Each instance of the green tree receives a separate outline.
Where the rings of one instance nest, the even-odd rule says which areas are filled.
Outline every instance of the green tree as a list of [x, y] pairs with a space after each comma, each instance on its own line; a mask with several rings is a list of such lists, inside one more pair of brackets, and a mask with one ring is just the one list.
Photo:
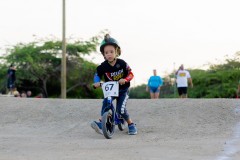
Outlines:
[[139, 85], [130, 89], [130, 95], [129, 93], [130, 98], [137, 99], [143, 99], [150, 98], [149, 92], [146, 92], [146, 86], [144, 83], [143, 85]]
[[[55, 40], [49, 40], [45, 41], [38, 41], [25, 44], [20, 43], [7, 50], [7, 54], [0, 59], [4, 60], [1, 62], [7, 66], [13, 62], [17, 67], [17, 82], [18, 86], [24, 87], [25, 84], [32, 85], [28, 87], [39, 88], [39, 90], [43, 93], [45, 97], [49, 97], [49, 92], [54, 96], [55, 94], [56, 97], [60, 95], [59, 88], [60, 84], [61, 64], [62, 42]], [[90, 87], [89, 86], [90, 78], [92, 78], [96, 64], [84, 60], [83, 56], [95, 52], [98, 44], [98, 40], [99, 36], [95, 36], [97, 37], [93, 37], [88, 41], [78, 41], [68, 42], [67, 47], [67, 92], [73, 95], [72, 91], [77, 87], [81, 86], [87, 90], [86, 95], [92, 97], [89, 91]], [[46, 86], [48, 85], [52, 85], [52, 87]]]
[[209, 69], [205, 71], [203, 70], [191, 70], [191, 74], [193, 79], [194, 87], [193, 89], [190, 89], [190, 97], [197, 98], [231, 98], [235, 97], [237, 85], [240, 78], [240, 52], [237, 52], [233, 57], [233, 58], [226, 57], [226, 58], [224, 63], [216, 64], [211, 64]]
[[[193, 98], [232, 98], [236, 97], [236, 93], [238, 82], [240, 79], [240, 52], [237, 52], [232, 58], [226, 57], [224, 63], [216, 64], [211, 64], [209, 69], [205, 70], [197, 69], [190, 69], [189, 71], [191, 75], [193, 81], [194, 87], [188, 89], [188, 97]], [[164, 84], [161, 88], [160, 97], [163, 98], [171, 98], [175, 97], [174, 93], [175, 86], [169, 80], [167, 75], [164, 79]], [[146, 95], [145, 89], [146, 85], [140, 85], [132, 88], [130, 94], [131, 98], [149, 98], [148, 94]], [[172, 78], [174, 77], [171, 73], [168, 77]]]

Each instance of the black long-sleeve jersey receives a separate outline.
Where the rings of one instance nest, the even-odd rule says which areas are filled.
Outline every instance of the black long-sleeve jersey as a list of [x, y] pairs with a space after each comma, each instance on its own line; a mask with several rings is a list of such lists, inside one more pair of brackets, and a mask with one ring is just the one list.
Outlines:
[[[104, 77], [105, 82], [112, 81], [118, 81], [122, 78], [126, 80], [130, 73], [132, 76], [133, 77], [130, 66], [123, 60], [121, 59], [117, 59], [115, 65], [113, 66], [110, 65], [107, 60], [106, 60], [97, 67], [97, 74], [101, 79], [103, 75]], [[130, 80], [123, 85], [121, 85], [120, 84], [119, 89], [124, 89], [130, 87]]]

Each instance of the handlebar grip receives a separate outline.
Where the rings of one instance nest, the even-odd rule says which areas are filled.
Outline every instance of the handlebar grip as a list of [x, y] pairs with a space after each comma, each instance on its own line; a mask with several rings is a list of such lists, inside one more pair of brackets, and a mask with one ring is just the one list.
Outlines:
[[[103, 83], [101, 81], [100, 83], [100, 87], [101, 87]], [[96, 89], [96, 88], [93, 84], [93, 88]]]

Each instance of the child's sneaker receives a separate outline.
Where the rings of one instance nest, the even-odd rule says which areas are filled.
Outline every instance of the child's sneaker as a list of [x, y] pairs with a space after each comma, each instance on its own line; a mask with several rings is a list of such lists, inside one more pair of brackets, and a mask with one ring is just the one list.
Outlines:
[[102, 129], [102, 123], [100, 122], [93, 121], [91, 124], [91, 126], [97, 133], [102, 134], [103, 134]]
[[135, 124], [134, 123], [130, 123], [132, 124], [128, 125], [128, 134], [131, 135], [136, 135], [137, 133], [137, 129]]

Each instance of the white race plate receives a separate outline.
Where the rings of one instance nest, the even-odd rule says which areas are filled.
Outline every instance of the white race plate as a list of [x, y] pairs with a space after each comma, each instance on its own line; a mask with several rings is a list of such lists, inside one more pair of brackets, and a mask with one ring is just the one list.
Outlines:
[[118, 97], [119, 89], [119, 85], [118, 81], [108, 81], [110, 82], [103, 83], [102, 88], [104, 94], [104, 98], [106, 98], [111, 96], [116, 97]]

